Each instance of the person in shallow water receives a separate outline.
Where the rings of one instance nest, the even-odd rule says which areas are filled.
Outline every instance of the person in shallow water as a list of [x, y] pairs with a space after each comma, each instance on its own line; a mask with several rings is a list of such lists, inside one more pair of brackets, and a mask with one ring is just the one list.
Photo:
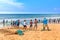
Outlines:
[[40, 23], [40, 19], [39, 18], [38, 23]]
[[11, 26], [13, 26], [13, 20], [11, 20]]
[[47, 29], [49, 32], [48, 21], [45, 17], [43, 20], [43, 30], [41, 31], [44, 31], [47, 26]]
[[5, 20], [3, 20], [3, 26], [5, 26]]
[[15, 21], [13, 21], [13, 25], [15, 28], [16, 24]]
[[17, 20], [16, 23], [16, 24], [18, 28], [20, 24], [20, 20]]

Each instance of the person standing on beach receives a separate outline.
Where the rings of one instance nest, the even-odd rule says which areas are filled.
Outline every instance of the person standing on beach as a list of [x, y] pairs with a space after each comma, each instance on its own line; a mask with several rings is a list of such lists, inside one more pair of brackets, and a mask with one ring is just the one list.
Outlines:
[[17, 20], [17, 25], [19, 28], [20, 22], [20, 20]]
[[3, 26], [5, 26], [5, 20], [3, 20]]
[[27, 25], [26, 20], [24, 20], [24, 28], [26, 31]]
[[6, 25], [8, 22], [8, 20], [6, 20]]
[[49, 23], [51, 23], [52, 19], [49, 19]]
[[11, 26], [13, 26], [13, 21], [11, 19]]
[[15, 25], [18, 29], [20, 25], [20, 20], [16, 20], [15, 23]]
[[38, 23], [40, 23], [40, 19], [39, 18]]
[[17, 26], [16, 25], [15, 21], [13, 21], [13, 27]]
[[30, 22], [30, 29], [32, 30], [33, 23], [31, 19]]
[[49, 32], [48, 21], [45, 17], [43, 20], [43, 30], [41, 31], [44, 31], [47, 26], [47, 29]]
[[38, 23], [37, 19], [35, 19], [34, 24], [34, 30], [36, 28], [37, 31], [37, 23]]

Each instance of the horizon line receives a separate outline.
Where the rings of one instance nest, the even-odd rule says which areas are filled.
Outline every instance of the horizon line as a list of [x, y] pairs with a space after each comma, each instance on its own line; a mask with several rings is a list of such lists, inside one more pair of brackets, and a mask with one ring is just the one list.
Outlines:
[[0, 12], [0, 14], [60, 14], [60, 12]]

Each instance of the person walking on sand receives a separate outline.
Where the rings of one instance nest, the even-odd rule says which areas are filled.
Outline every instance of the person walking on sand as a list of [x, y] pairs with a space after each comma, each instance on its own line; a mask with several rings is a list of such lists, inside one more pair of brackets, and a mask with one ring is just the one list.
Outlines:
[[38, 23], [37, 19], [35, 19], [34, 24], [34, 30], [36, 28], [37, 31], [37, 23]]
[[30, 30], [32, 30], [33, 23], [31, 19], [30, 22]]
[[27, 25], [26, 20], [24, 20], [24, 26], [23, 24], [25, 31], [27, 27]]
[[43, 20], [43, 30], [41, 31], [44, 31], [47, 26], [47, 29], [49, 32], [48, 21], [45, 17]]

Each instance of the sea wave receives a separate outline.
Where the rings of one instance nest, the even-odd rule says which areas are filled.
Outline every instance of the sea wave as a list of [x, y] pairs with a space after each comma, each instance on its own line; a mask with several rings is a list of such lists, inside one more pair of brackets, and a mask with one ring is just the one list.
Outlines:
[[16, 18], [6, 19], [0, 19], [0, 21], [6, 20], [4, 21], [9, 20], [7, 21], [15, 20], [13, 21], [20, 20], [20, 21], [27, 20], [31, 20], [32, 19], [32, 20], [36, 19], [39, 20], [43, 20], [44, 18], [51, 19], [60, 19], [60, 17], [41, 17], [37, 18]]

